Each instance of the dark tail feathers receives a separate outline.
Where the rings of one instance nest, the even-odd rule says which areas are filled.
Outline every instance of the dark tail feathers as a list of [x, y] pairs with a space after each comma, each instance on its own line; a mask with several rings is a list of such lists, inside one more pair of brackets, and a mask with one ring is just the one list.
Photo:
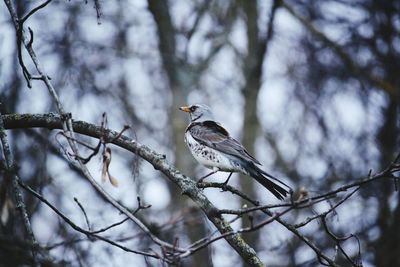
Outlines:
[[282, 200], [285, 198], [288, 193], [288, 191], [279, 185], [271, 181], [268, 177], [272, 178], [279, 181], [278, 179], [271, 175], [265, 172], [252, 163], [247, 169], [249, 172], [251, 177], [255, 179], [279, 199]]

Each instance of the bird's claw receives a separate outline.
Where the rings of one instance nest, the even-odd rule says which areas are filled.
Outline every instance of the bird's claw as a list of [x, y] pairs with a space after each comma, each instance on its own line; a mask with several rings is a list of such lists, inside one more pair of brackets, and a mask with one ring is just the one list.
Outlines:
[[228, 190], [228, 188], [227, 183], [223, 183], [221, 187], [221, 192], [229, 191]]

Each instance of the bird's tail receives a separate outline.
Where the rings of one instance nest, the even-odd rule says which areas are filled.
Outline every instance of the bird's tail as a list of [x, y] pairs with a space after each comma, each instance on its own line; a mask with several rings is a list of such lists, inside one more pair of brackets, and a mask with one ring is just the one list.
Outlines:
[[252, 162], [247, 170], [249, 171], [249, 174], [274, 195], [279, 199], [282, 200], [285, 198], [288, 193], [288, 191], [279, 185], [270, 180], [272, 179], [275, 180], [289, 188], [291, 188], [285, 184], [278, 179], [273, 176], [262, 170], [257, 166], [253, 163]]

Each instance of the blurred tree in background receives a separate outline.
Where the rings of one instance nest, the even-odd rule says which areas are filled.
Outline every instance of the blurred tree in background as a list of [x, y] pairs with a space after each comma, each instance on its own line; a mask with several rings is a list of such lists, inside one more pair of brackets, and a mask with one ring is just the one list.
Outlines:
[[[177, 109], [184, 104], [204, 103], [212, 107], [218, 120], [263, 163], [263, 168], [310, 197], [317, 196], [373, 175], [389, 166], [399, 152], [400, 105], [400, 1], [343, 0], [321, 1], [225, 1], [221, 0], [135, 1], [53, 1], [38, 10], [23, 23], [28, 37], [30, 27], [33, 33], [32, 47], [67, 111], [71, 113], [73, 119], [100, 125], [103, 112], [107, 114], [108, 128], [119, 131], [127, 124], [132, 128], [123, 133], [162, 154], [184, 174], [194, 178], [206, 174], [206, 170], [195, 162], [182, 139], [189, 119]], [[400, 266], [400, 200], [394, 179], [379, 179], [366, 183], [354, 194], [331, 195], [306, 207], [293, 210], [279, 217], [294, 228], [292, 232], [279, 220], [242, 236], [267, 266], [321, 266], [321, 256], [306, 240], [311, 240], [321, 253], [330, 257], [339, 266]], [[58, 132], [44, 129], [6, 130], [20, 179], [48, 199], [51, 203], [82, 228], [101, 229], [126, 218], [107, 202], [66, 158]], [[201, 209], [172, 182], [137, 155], [112, 147], [113, 157], [109, 172], [118, 179], [119, 187], [103, 186], [119, 203], [133, 211], [140, 205], [153, 205], [134, 214], [160, 239], [183, 247], [215, 232], [215, 228]], [[45, 266], [155, 266], [169, 263], [127, 252], [76, 231], [33, 195], [22, 189], [24, 200], [40, 250], [41, 264]], [[0, 114], [55, 112], [57, 108], [42, 81], [33, 79], [29, 90], [18, 59], [18, 45], [16, 31], [8, 8], [11, 2], [20, 19], [44, 1], [3, 1], [0, 11]], [[5, 155], [0, 156], [0, 266], [30, 266], [33, 261], [22, 218], [16, 209], [13, 188], [7, 174]], [[245, 266], [243, 259], [222, 239], [207, 245], [175, 264], [186, 266]], [[123, 223], [105, 232], [105, 236], [125, 246], [146, 251], [157, 250], [152, 241], [134, 225]], [[217, 188], [207, 188], [203, 191], [210, 201], [220, 209], [238, 210], [255, 204]], [[234, 175], [229, 183], [261, 204], [280, 204], [267, 192], [247, 177]], [[251, 228], [272, 215], [258, 212], [239, 216], [224, 213], [224, 218], [236, 229]], [[101, 181], [101, 152], [86, 164], [96, 180]], [[35, 76], [35, 66], [23, 47], [21, 55], [28, 70]], [[211, 176], [210, 181], [224, 181], [226, 173]], [[96, 140], [83, 138], [83, 142], [96, 146]], [[91, 154], [89, 149], [80, 147], [83, 154]], [[299, 231], [303, 239], [293, 232]]]

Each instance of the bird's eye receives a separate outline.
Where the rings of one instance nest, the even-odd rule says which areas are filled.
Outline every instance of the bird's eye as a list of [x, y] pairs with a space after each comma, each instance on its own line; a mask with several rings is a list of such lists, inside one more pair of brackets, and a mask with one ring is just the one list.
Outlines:
[[191, 112], [194, 112], [197, 108], [197, 106], [191, 106], [190, 109]]

